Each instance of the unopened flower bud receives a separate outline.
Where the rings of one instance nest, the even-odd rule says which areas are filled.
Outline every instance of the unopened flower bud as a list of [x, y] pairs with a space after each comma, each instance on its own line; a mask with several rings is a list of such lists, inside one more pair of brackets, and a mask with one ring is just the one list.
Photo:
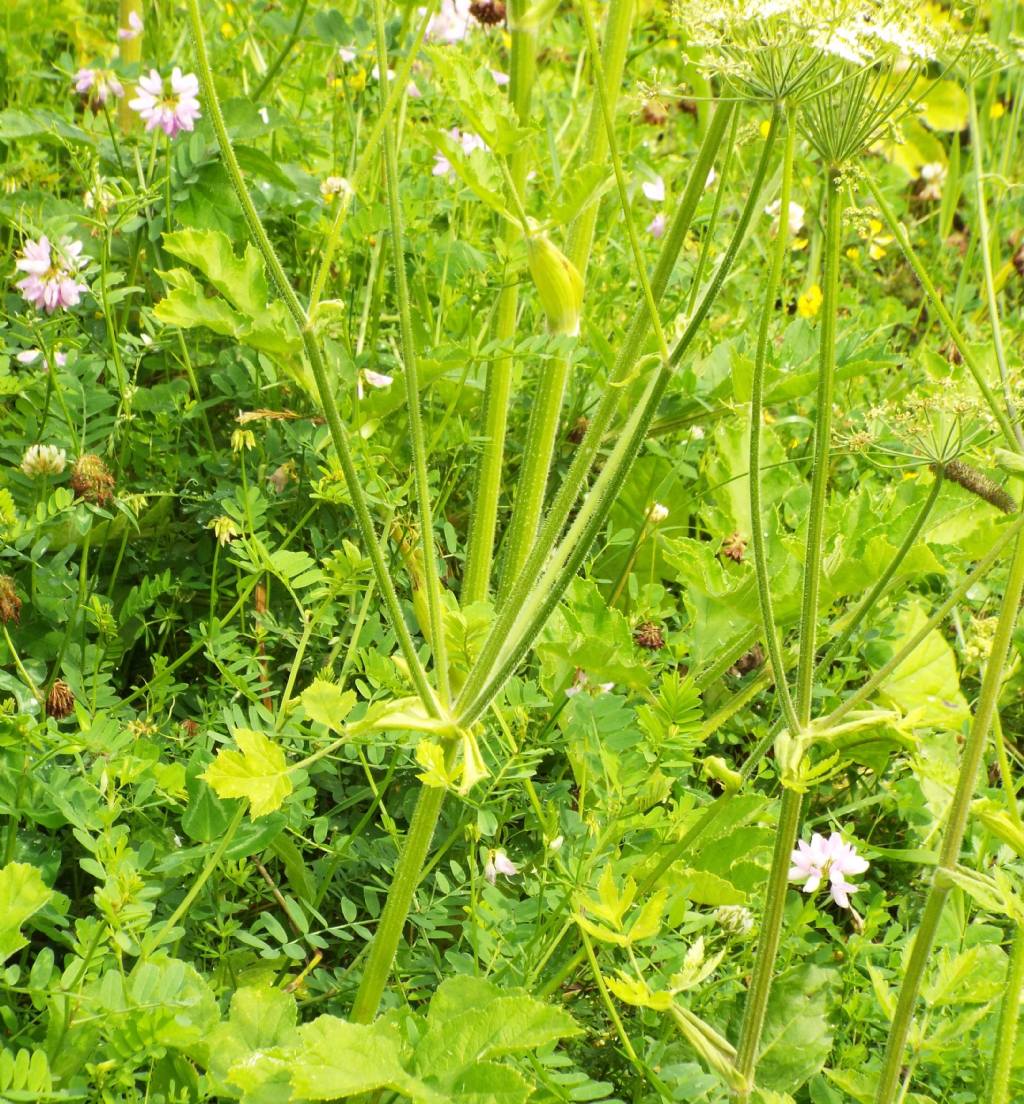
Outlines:
[[573, 263], [544, 234], [527, 238], [528, 262], [531, 276], [537, 289], [551, 332], [556, 334], [578, 335], [584, 288], [582, 278]]
[[661, 503], [655, 502], [646, 510], [646, 518], [652, 524], [658, 524], [667, 519], [669, 515], [669, 509]]
[[748, 933], [752, 930], [754, 923], [753, 913], [747, 907], [736, 905], [725, 905], [719, 907], [714, 914], [716, 922], [726, 933], [734, 935], [743, 935]]

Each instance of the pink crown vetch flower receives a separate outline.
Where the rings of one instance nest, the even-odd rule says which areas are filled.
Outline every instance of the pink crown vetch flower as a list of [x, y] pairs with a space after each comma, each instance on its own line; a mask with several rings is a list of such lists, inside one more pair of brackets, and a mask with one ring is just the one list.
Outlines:
[[16, 269], [28, 274], [15, 285], [30, 304], [51, 314], [60, 307], [66, 309], [78, 305], [81, 293], [89, 289], [77, 279], [78, 274], [88, 263], [87, 258], [81, 256], [82, 243], [65, 238], [55, 248], [44, 234], [38, 241], [26, 240], [16, 263]]
[[124, 96], [124, 88], [117, 76], [112, 70], [100, 68], [80, 68], [74, 76], [74, 89], [80, 95], [94, 114], [98, 114], [111, 98], [117, 99]]
[[181, 131], [193, 131], [196, 119], [201, 115], [198, 98], [199, 82], [195, 74], [183, 75], [179, 67], [175, 67], [169, 79], [170, 89], [165, 88], [165, 81], [155, 69], [140, 77], [136, 96], [128, 105], [146, 121], [146, 132], [160, 127], [171, 139]]
[[830, 893], [836, 904], [843, 908], [850, 908], [849, 894], [855, 892], [861, 887], [848, 881], [846, 876], [864, 873], [869, 867], [868, 861], [858, 855], [853, 845], [844, 842], [838, 832], [833, 832], [828, 839], [817, 833], [812, 834], [810, 844], [801, 839], [791, 855], [792, 865], [788, 874], [790, 881], [804, 881], [803, 892], [815, 893], [827, 877]]

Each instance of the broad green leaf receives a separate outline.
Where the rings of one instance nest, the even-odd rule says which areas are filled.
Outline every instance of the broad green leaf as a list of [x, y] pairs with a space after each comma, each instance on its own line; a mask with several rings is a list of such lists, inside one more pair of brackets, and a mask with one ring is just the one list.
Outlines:
[[707, 871], [681, 868], [677, 865], [672, 868], [674, 877], [680, 893], [695, 903], [717, 906], [743, 904], [747, 904], [747, 894], [725, 879]]
[[0, 964], [27, 944], [28, 940], [20, 932], [21, 925], [50, 900], [52, 893], [46, 886], [38, 869], [30, 864], [13, 862], [0, 869]]
[[239, 728], [232, 732], [239, 751], [224, 748], [201, 776], [221, 798], [246, 798], [250, 803], [250, 815], [254, 818], [262, 817], [278, 809], [293, 788], [283, 750], [264, 734], [249, 729]]
[[165, 281], [172, 291], [155, 305], [154, 314], [161, 322], [186, 329], [201, 326], [223, 336], [236, 336], [246, 324], [246, 319], [223, 300], [206, 296], [200, 284], [190, 273], [183, 269], [173, 269], [163, 273]]
[[396, 1019], [386, 1016], [369, 1025], [354, 1024], [326, 1014], [298, 1029], [299, 1042], [292, 1064], [292, 1081], [297, 1097], [315, 1101], [329, 1101], [354, 1095], [388, 1089], [419, 1100], [443, 1100], [403, 1067], [400, 1058], [407, 1045]]
[[198, 269], [215, 288], [232, 304], [245, 315], [255, 318], [266, 309], [269, 296], [269, 291], [262, 258], [251, 242], [246, 244], [242, 257], [237, 256], [230, 240], [224, 233], [215, 230], [183, 229], [163, 235], [163, 245], [168, 252]]
[[562, 1010], [520, 992], [506, 992], [486, 980], [467, 976], [455, 976], [442, 982], [431, 1002], [427, 1018], [427, 1028], [415, 1050], [415, 1067], [426, 1074], [444, 1068], [455, 1070], [473, 1062], [531, 1050], [562, 1038], [578, 1034], [579, 1030], [571, 1016]]
[[465, 1068], [446, 1085], [446, 1098], [453, 1104], [525, 1104], [533, 1093], [533, 1087], [522, 1074], [510, 1066], [492, 1062], [477, 1062]]
[[[969, 707], [960, 688], [958, 667], [952, 648], [938, 630], [932, 630], [908, 658], [895, 669], [877, 693], [882, 704], [894, 706], [911, 715], [915, 725], [957, 731], [969, 717]], [[896, 624], [896, 637], [888, 642], [893, 651], [897, 651], [915, 635], [929, 618], [920, 604], [914, 604], [901, 612]]]
[[921, 100], [919, 110], [924, 120], [933, 130], [946, 131], [961, 131], [968, 125], [969, 105], [967, 93], [953, 80], [941, 80], [933, 83]]
[[310, 720], [324, 725], [335, 733], [342, 734], [344, 720], [356, 702], [356, 695], [351, 691], [342, 691], [337, 684], [321, 679], [315, 679], [301, 694], [302, 705], [307, 716]]
[[209, 1036], [207, 1045], [209, 1074], [225, 1089], [232, 1087], [265, 1098], [280, 1090], [285, 1101], [290, 1097], [290, 1074], [279, 1067], [286, 1064], [278, 1057], [269, 1057], [269, 1061], [262, 1061], [263, 1053], [274, 1048], [288, 1047], [297, 1040], [297, 1012], [294, 996], [269, 986], [250, 986], [238, 990], [232, 997], [228, 1019], [214, 1027]]
[[827, 1015], [829, 990], [834, 980], [834, 973], [812, 965], [802, 965], [785, 972], [775, 981], [767, 1010], [757, 1071], [758, 1082], [762, 1087], [781, 1092], [794, 1092], [823, 1067], [832, 1048], [833, 1032]]

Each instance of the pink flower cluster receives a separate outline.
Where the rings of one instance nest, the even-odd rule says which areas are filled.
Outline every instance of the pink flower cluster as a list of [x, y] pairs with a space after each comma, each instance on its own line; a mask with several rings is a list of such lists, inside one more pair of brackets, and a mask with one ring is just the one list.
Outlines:
[[201, 115], [198, 98], [199, 82], [195, 74], [184, 75], [179, 67], [175, 67], [169, 79], [169, 88], [165, 88], [165, 81], [154, 68], [139, 79], [136, 97], [128, 105], [146, 121], [146, 130], [150, 131], [160, 127], [171, 139], [182, 131], [193, 131], [196, 119]]
[[791, 856], [792, 865], [788, 874], [790, 881], [804, 881], [803, 892], [816, 893], [824, 880], [828, 879], [830, 893], [836, 904], [843, 908], [850, 908], [849, 894], [855, 892], [861, 887], [848, 881], [846, 876], [864, 873], [869, 867], [868, 861], [858, 855], [854, 846], [843, 842], [841, 835], [834, 831], [828, 839], [817, 833], [812, 834], [810, 844], [801, 839]]
[[77, 71], [74, 78], [75, 91], [81, 95], [95, 115], [103, 109], [111, 97], [117, 99], [124, 96], [124, 88], [117, 76], [112, 70], [101, 68], [82, 68]]
[[81, 255], [82, 243], [65, 238], [55, 247], [44, 234], [38, 241], [27, 240], [16, 262], [16, 269], [28, 274], [15, 285], [30, 304], [51, 314], [58, 308], [65, 309], [79, 305], [81, 293], [88, 290], [87, 285], [78, 281], [78, 276], [89, 260]]

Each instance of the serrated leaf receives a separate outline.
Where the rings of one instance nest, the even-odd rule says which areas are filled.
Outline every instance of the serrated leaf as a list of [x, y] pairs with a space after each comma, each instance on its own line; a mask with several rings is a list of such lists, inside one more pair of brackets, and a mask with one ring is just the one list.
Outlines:
[[292, 1063], [292, 1081], [296, 1096], [315, 1101], [325, 1101], [386, 1089], [420, 1100], [443, 1100], [403, 1067], [400, 1058], [406, 1045], [396, 1020], [386, 1016], [369, 1025], [350, 1023], [326, 1014], [298, 1029], [299, 1045]]
[[277, 810], [293, 788], [284, 751], [264, 734], [250, 729], [239, 728], [232, 732], [239, 750], [223, 749], [201, 776], [220, 798], [244, 798], [250, 802], [250, 815], [255, 819]]
[[270, 1083], [283, 1085], [290, 1096], [290, 1073], [281, 1078], [282, 1058], [272, 1056], [268, 1062], [260, 1061], [262, 1054], [272, 1048], [287, 1047], [296, 1040], [297, 1009], [294, 997], [280, 990], [267, 986], [250, 986], [238, 990], [232, 997], [228, 1019], [215, 1027], [208, 1037], [209, 1073], [217, 1081], [251, 1093]]
[[247, 243], [241, 257], [237, 256], [228, 236], [220, 231], [189, 228], [162, 235], [166, 251], [198, 269], [217, 290], [239, 310], [254, 319], [267, 308], [269, 291], [262, 258], [259, 252], [251, 243]]
[[322, 724], [335, 733], [342, 734], [344, 720], [356, 702], [356, 695], [351, 691], [343, 691], [336, 684], [320, 679], [316, 679], [301, 693], [301, 701], [307, 717], [314, 722]]
[[30, 864], [11, 862], [0, 870], [0, 962], [3, 962], [29, 942], [20, 931], [21, 925], [50, 900], [52, 893], [46, 886], [38, 869]]
[[561, 1038], [578, 1034], [579, 1030], [569, 1013], [522, 993], [504, 991], [484, 979], [457, 975], [442, 982], [431, 1002], [427, 1018], [427, 1029], [415, 1049], [415, 1068], [424, 1072], [446, 1068], [457, 1069], [470, 1063], [534, 1049]]

